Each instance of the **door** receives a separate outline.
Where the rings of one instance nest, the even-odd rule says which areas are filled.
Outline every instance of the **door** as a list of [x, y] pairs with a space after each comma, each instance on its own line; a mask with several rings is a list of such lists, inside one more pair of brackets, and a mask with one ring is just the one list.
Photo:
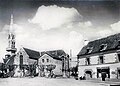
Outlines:
[[86, 71], [85, 74], [86, 79], [88, 79], [92, 78], [92, 72], [90, 71]]
[[101, 78], [101, 75], [104, 71], [106, 74], [106, 78], [110, 78], [110, 68], [108, 67], [100, 67], [102, 68], [97, 68], [97, 78]]

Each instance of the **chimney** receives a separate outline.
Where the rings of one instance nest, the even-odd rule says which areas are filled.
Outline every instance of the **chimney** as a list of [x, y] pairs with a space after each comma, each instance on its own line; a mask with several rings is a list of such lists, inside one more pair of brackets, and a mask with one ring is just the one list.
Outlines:
[[84, 44], [85, 46], [90, 42], [88, 40], [84, 40]]

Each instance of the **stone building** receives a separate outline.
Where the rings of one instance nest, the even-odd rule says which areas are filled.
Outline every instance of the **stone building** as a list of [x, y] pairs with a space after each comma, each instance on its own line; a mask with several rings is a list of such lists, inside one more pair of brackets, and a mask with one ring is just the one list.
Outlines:
[[113, 35], [103, 38], [92, 41], [91, 41], [85, 46], [84, 46], [77, 56], [78, 62], [78, 75], [79, 77], [84, 76], [85, 76], [87, 80], [88, 79], [94, 78], [99, 79], [101, 78], [101, 75], [104, 71], [106, 74], [108, 79], [116, 79], [120, 78], [120, 34], [117, 34]]
[[36, 73], [36, 68], [38, 64], [38, 60], [40, 56], [39, 52], [37, 51], [32, 50], [27, 48], [22, 47], [22, 49], [21, 47], [19, 51], [18, 51], [16, 56], [14, 60], [14, 63], [18, 66], [18, 70], [16, 72], [22, 71], [23, 73], [22, 77], [23, 76], [26, 76], [29, 75], [27, 76], [31, 75], [29, 76], [37, 74]]

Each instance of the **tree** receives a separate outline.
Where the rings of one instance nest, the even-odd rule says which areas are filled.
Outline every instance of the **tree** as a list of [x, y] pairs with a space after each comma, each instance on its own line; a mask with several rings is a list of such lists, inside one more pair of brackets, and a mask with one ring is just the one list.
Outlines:
[[72, 76], [77, 76], [78, 74], [77, 75], [78, 70], [78, 66], [70, 68], [71, 73], [72, 71]]
[[51, 65], [47, 65], [46, 70], [48, 70], [50, 73], [51, 78], [53, 74], [52, 73], [52, 69], [53, 71], [56, 67], [56, 65], [50, 64]]

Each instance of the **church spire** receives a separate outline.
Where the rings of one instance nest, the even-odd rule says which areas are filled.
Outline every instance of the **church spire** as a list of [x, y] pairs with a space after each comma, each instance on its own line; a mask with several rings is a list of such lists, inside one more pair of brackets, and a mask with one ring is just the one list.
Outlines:
[[15, 47], [15, 35], [13, 31], [13, 14], [11, 14], [10, 25], [8, 36], [8, 48], [7, 46], [6, 51], [10, 52], [11, 54], [15, 54], [15, 53], [17, 49]]
[[11, 14], [10, 26], [10, 30], [13, 29], [13, 14]]

